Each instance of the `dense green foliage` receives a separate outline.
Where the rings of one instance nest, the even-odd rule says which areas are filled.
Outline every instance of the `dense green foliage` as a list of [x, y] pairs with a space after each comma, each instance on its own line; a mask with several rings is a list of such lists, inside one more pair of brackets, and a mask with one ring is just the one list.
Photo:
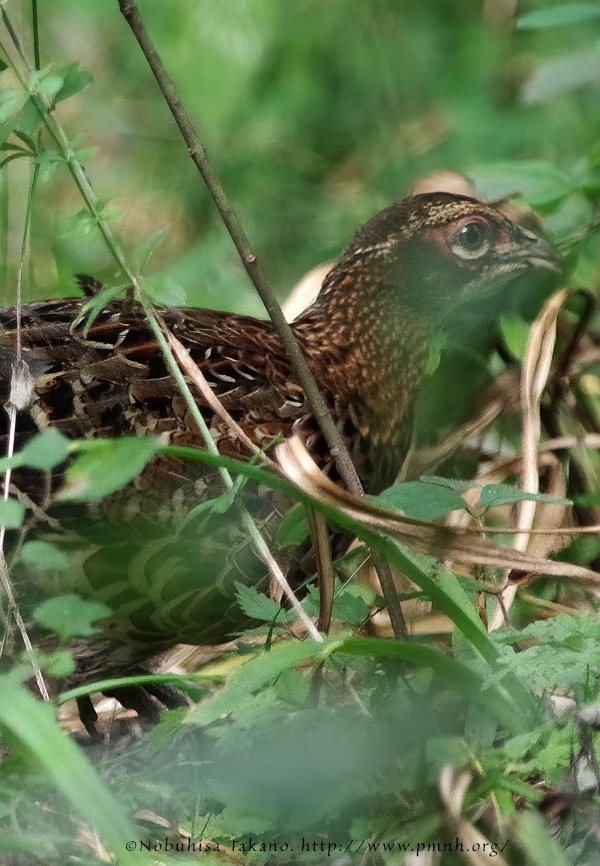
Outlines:
[[[222, 848], [205, 862], [277, 863], [404, 864], [406, 851], [439, 844], [441, 866], [455, 866], [457, 835], [472, 848], [470, 863], [502, 862], [517, 866], [593, 866], [598, 856], [597, 710], [600, 626], [594, 600], [575, 588], [569, 613], [553, 605], [559, 594], [555, 580], [541, 584], [539, 609], [521, 599], [512, 615], [515, 628], [488, 634], [475, 607], [482, 586], [339, 515], [337, 520], [414, 581], [413, 599], [433, 601], [455, 626], [451, 637], [428, 635], [406, 643], [361, 637], [357, 629], [384, 600], [354, 580], [360, 558], [356, 552], [340, 562], [334, 615], [341, 629], [323, 643], [278, 640], [294, 617], [251, 588], [239, 587], [239, 603], [268, 641], [260, 650], [248, 642], [218, 671], [185, 679], [180, 686], [205, 699], [192, 710], [167, 712], [158, 728], [128, 750], [89, 748], [86, 755], [60, 732], [51, 709], [37, 703], [22, 685], [31, 672], [24, 663], [3, 674], [0, 720], [8, 751], [0, 766], [0, 861], [18, 865], [102, 862], [107, 849], [118, 863], [168, 863], [189, 844]], [[357, 225], [434, 169], [464, 171], [489, 198], [519, 192], [542, 213], [556, 241], [570, 243], [575, 283], [595, 288], [600, 242], [588, 225], [597, 219], [600, 190], [600, 110], [598, 102], [600, 16], [592, 3], [550, 9], [540, 0], [517, 25], [501, 2], [399, 4], [386, 0], [274, 3], [267, 0], [180, 0], [176, 3], [139, 3], [143, 17], [281, 298], [308, 268], [335, 257]], [[260, 313], [260, 308], [114, 0], [55, 0], [39, 19], [42, 70], [30, 74], [25, 93], [6, 68], [0, 75], [0, 126], [6, 161], [0, 175], [0, 216], [3, 301], [13, 302], [32, 165], [39, 166], [31, 214], [31, 259], [26, 262], [25, 299], [72, 294], [74, 271], [91, 272], [117, 288], [124, 280], [73, 184], [68, 162], [82, 161], [100, 199], [101, 216], [119, 235], [135, 270], [149, 257], [147, 289], [159, 300]], [[64, 499], [96, 501], [135, 477], [160, 446], [154, 439], [68, 444], [58, 434], [46, 433], [9, 462], [48, 470], [73, 452]], [[472, 393], [447, 384], [469, 378], [478, 386], [521, 360], [528, 323], [548, 290], [529, 285], [500, 322], [505, 351], [448, 355], [420, 411], [424, 431], [450, 425], [468, 414]], [[470, 482], [432, 478], [393, 487], [379, 501], [412, 517], [433, 520], [461, 508]], [[38, 609], [37, 620], [63, 640], [88, 633], [105, 612], [71, 596]], [[38, 100], [53, 96], [69, 143], [63, 151], [44, 129]], [[512, 484], [483, 485], [478, 516], [522, 497]], [[13, 1], [3, 7], [30, 58], [30, 3]], [[60, 567], [60, 551], [31, 541], [20, 556], [38, 568]], [[549, 825], [535, 808], [547, 794], [567, 795], [579, 793]], [[280, 529], [280, 546], [302, 539], [306, 524], [300, 506]], [[519, 423], [510, 417], [498, 423], [494, 434], [513, 454], [519, 451]], [[562, 555], [586, 566], [598, 557], [597, 543], [583, 540]], [[0, 511], [3, 526], [20, 526], [25, 508], [11, 499]], [[57, 676], [69, 669], [68, 653], [57, 652], [43, 664]], [[473, 459], [443, 467], [447, 475], [469, 477]], [[597, 389], [583, 394], [591, 416], [599, 419]], [[544, 602], [559, 617], [534, 622]], [[313, 589], [303, 603], [310, 616], [318, 610]], [[0, 42], [16, 56], [4, 21]], [[597, 483], [586, 491], [589, 506], [597, 504]], [[449, 768], [469, 773], [463, 789]], [[591, 453], [589, 477], [598, 479], [597, 458]], [[555, 697], [574, 700], [561, 715]]]

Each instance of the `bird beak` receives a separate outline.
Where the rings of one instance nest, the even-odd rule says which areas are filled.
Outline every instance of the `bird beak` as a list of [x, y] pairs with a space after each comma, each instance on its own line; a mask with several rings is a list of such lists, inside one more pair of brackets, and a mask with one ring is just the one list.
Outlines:
[[526, 260], [528, 264], [532, 267], [544, 269], [559, 273], [564, 269], [564, 259], [555, 247], [544, 239], [526, 229], [519, 225], [518, 228], [517, 242], [519, 246], [515, 253]]

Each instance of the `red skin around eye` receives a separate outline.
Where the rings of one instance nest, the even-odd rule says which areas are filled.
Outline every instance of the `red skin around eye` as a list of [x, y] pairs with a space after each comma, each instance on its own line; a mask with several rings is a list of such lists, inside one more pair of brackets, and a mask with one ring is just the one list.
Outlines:
[[472, 215], [459, 218], [448, 224], [427, 229], [424, 233], [425, 239], [431, 243], [436, 245], [443, 254], [449, 257], [456, 258], [449, 246], [464, 226], [475, 223], [479, 223], [491, 228], [491, 235], [492, 243], [496, 248], [504, 246], [510, 242], [510, 237], [507, 231], [496, 226], [490, 225], [489, 220], [482, 216], [478, 215]]

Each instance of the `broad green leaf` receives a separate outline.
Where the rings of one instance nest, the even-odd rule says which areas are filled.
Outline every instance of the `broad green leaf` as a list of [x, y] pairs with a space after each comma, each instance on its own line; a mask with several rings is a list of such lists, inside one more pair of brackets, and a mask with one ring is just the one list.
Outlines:
[[500, 316], [500, 322], [501, 334], [504, 342], [510, 353], [518, 360], [522, 360], [529, 336], [531, 326], [520, 316], [515, 313], [508, 313]]
[[43, 128], [46, 111], [42, 106], [36, 105], [33, 99], [29, 99], [24, 106], [17, 117], [14, 122], [15, 133], [19, 132], [29, 136], [34, 136]]
[[50, 471], [66, 459], [72, 442], [57, 430], [51, 428], [41, 432], [31, 439], [18, 454], [18, 464], [45, 471]]
[[154, 437], [124, 437], [119, 439], [105, 440], [101, 439], [75, 442], [73, 447], [79, 454], [66, 472], [66, 484], [57, 498], [63, 501], [97, 501], [121, 488], [138, 476], [147, 464], [162, 446], [159, 439]]
[[110, 616], [112, 612], [109, 607], [101, 603], [84, 600], [80, 596], [73, 594], [67, 594], [46, 600], [36, 608], [33, 614], [35, 620], [48, 629], [55, 632], [62, 640], [81, 635], [90, 635], [96, 633], [99, 629], [92, 624], [96, 621]]
[[32, 540], [26, 542], [22, 548], [19, 557], [19, 561], [36, 569], [43, 571], [48, 570], [63, 569], [68, 566], [68, 559], [62, 551], [55, 545], [49, 542], [41, 540]]
[[55, 96], [55, 103], [68, 98], [82, 90], [93, 81], [93, 77], [91, 73], [81, 69], [78, 62], [74, 62], [67, 65], [58, 70], [58, 74], [62, 79], [63, 83], [62, 86]]
[[251, 618], [270, 622], [274, 620], [283, 613], [282, 606], [269, 597], [253, 588], [236, 581], [235, 584], [237, 601], [244, 613]]
[[533, 501], [561, 505], [573, 505], [572, 500], [554, 497], [544, 494], [539, 494], [529, 493], [507, 484], [490, 484], [483, 487], [480, 494], [480, 500], [482, 505], [486, 508], [513, 503], [521, 501]]
[[0, 704], [0, 725], [9, 730], [16, 741], [47, 774], [78, 815], [82, 817], [85, 826], [92, 818], [94, 827], [107, 850], [113, 854], [121, 866], [148, 863], [148, 859], [145, 855], [127, 850], [127, 841], [137, 838], [136, 832], [128, 823], [124, 806], [116, 801], [82, 751], [64, 732], [56, 722], [51, 705], [40, 703], [11, 673], [0, 677], [1, 699]]
[[63, 85], [63, 80], [59, 75], [53, 74], [48, 74], [38, 80], [30, 92], [35, 93], [52, 95], [59, 92]]
[[21, 503], [13, 499], [4, 500], [0, 498], [0, 526], [10, 529], [19, 527], [23, 521], [25, 514], [25, 508]]
[[391, 507], [402, 510], [406, 516], [417, 519], [428, 520], [434, 520], [454, 510], [466, 508], [466, 502], [457, 491], [442, 486], [438, 484], [417, 481], [397, 484], [384, 491], [372, 500], [385, 508]]
[[568, 175], [549, 162], [537, 161], [507, 162], [509, 161], [474, 168], [469, 173], [485, 198], [494, 199], [513, 194], [520, 194], [534, 208], [556, 203], [570, 193], [575, 185]]
[[516, 25], [517, 29], [537, 29], [553, 27], [561, 27], [593, 20], [600, 17], [600, 6], [596, 3], [572, 3], [552, 7], [527, 14], [519, 18]]
[[14, 90], [0, 90], [0, 123], [4, 123], [17, 115], [23, 106], [26, 98], [22, 91]]
[[279, 525], [275, 534], [275, 543], [282, 548], [294, 545], [298, 545], [305, 541], [309, 536], [310, 532], [306, 509], [302, 505], [298, 503], [288, 510], [282, 521]]

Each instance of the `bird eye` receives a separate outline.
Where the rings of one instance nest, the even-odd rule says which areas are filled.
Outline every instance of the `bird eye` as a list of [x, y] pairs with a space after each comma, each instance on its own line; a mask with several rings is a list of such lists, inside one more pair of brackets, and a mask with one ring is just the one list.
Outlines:
[[462, 226], [458, 231], [454, 237], [451, 244], [451, 248], [454, 253], [461, 258], [466, 259], [475, 259], [483, 255], [488, 251], [490, 244], [490, 234], [488, 226], [484, 223], [478, 221], [468, 223]]

